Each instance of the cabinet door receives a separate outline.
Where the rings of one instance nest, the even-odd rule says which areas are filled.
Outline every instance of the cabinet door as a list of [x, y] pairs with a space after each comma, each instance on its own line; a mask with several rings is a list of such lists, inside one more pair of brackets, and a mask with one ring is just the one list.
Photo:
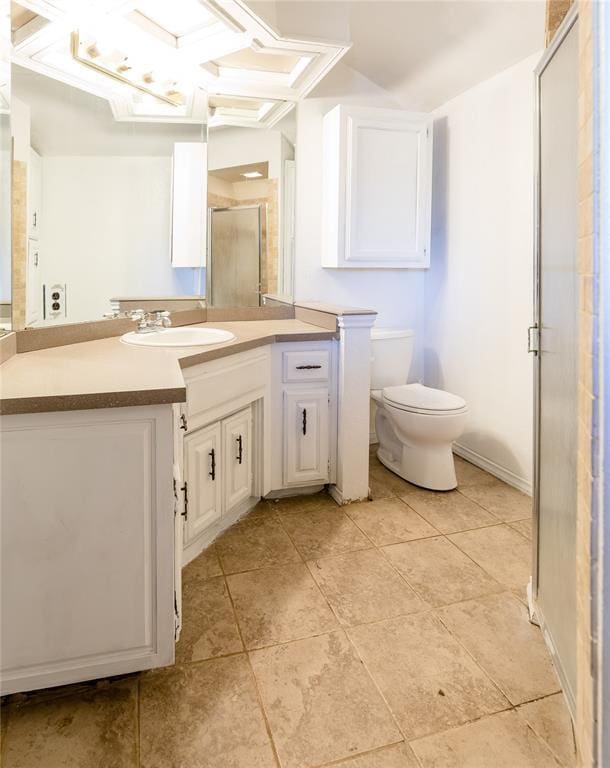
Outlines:
[[187, 435], [184, 441], [184, 455], [186, 490], [186, 511], [185, 544], [189, 543], [221, 516], [222, 488], [221, 483], [220, 462], [221, 428], [219, 423]]
[[27, 207], [28, 213], [28, 237], [37, 239], [39, 237], [40, 229], [41, 199], [42, 195], [42, 163], [40, 155], [31, 149], [29, 158], [28, 171]]
[[179, 142], [174, 144], [173, 163], [171, 253], [172, 267], [206, 267], [207, 216], [207, 147], [206, 143], [190, 142]]
[[222, 422], [224, 494], [224, 511], [228, 512], [252, 495], [252, 414], [251, 409], [247, 408]]
[[340, 104], [324, 117], [323, 235], [322, 262], [324, 267], [367, 268], [420, 268], [429, 266], [429, 247], [431, 224], [432, 124], [429, 115], [395, 110], [347, 107]]
[[[141, 406], [135, 407], [3, 416], [0, 432], [2, 444], [0, 502], [3, 513], [1, 521], [0, 584], [2, 602], [0, 692], [4, 694], [106, 677], [174, 663], [173, 528], [171, 413], [169, 406]], [[34, 483], [31, 468], [36, 467]]]
[[313, 481], [328, 482], [329, 436], [329, 408], [327, 387], [307, 390], [295, 391], [289, 390], [284, 392], [284, 485], [303, 485]]

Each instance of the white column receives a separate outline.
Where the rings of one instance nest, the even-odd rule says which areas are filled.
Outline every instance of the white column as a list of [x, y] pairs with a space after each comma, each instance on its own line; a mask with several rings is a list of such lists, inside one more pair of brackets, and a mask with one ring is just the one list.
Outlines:
[[337, 478], [336, 485], [331, 487], [330, 491], [334, 499], [341, 504], [367, 499], [369, 491], [368, 471], [369, 467], [370, 369], [370, 330], [376, 318], [376, 313], [358, 315], [341, 315], [337, 319], [340, 334], [338, 376], [338, 434], [337, 457]]

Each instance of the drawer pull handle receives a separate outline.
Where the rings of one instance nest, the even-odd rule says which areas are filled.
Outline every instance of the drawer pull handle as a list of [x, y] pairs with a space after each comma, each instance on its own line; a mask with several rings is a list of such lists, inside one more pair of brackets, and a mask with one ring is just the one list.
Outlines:
[[181, 414], [180, 419], [181, 422], [180, 429], [187, 431], [187, 423], [186, 418], [184, 414]]
[[309, 370], [320, 369], [323, 367], [320, 365], [297, 365], [296, 368], [298, 370]]
[[209, 452], [209, 456], [211, 457], [211, 470], [209, 473], [210, 476], [213, 481], [215, 480], [216, 467], [215, 454], [215, 450], [213, 449]]
[[302, 424], [302, 431], [303, 435], [307, 435], [307, 409], [303, 407]]
[[186, 520], [188, 517], [188, 487], [186, 481], [181, 488], [183, 492], [184, 496], [184, 502], [183, 509], [180, 515]]
[[243, 456], [243, 445], [242, 434], [237, 437], [238, 450], [238, 454], [236, 458], [237, 462], [241, 465], [242, 464]]

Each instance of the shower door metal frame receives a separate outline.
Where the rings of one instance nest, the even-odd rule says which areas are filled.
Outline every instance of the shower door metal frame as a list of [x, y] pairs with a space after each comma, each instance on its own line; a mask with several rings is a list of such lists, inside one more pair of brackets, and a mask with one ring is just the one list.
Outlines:
[[208, 306], [215, 306], [213, 302], [212, 287], [213, 258], [212, 245], [213, 212], [247, 210], [258, 209], [258, 256], [259, 278], [258, 288], [259, 302], [258, 306], [261, 306], [261, 298], [263, 294], [262, 287], [260, 280], [262, 268], [262, 204], [250, 204], [252, 205], [234, 206], [228, 206], [208, 207], [208, 213], [207, 252], [209, 257], [206, 272], [206, 297], [209, 302]]
[[533, 525], [532, 546], [533, 550], [532, 565], [532, 598], [535, 602], [538, 595], [539, 577], [539, 535], [540, 507], [540, 454], [541, 420], [540, 390], [541, 380], [540, 372], [541, 358], [539, 342], [541, 326], [541, 281], [540, 277], [541, 267], [541, 181], [540, 177], [541, 105], [540, 78], [578, 19], [578, 5], [574, 3], [568, 12], [550, 44], [545, 51], [534, 72], [535, 84], [534, 90], [535, 112], [534, 167], [535, 171], [534, 186], [534, 281], [533, 326], [536, 336], [535, 347], [529, 349], [535, 354], [534, 369], [534, 426], [533, 477]]

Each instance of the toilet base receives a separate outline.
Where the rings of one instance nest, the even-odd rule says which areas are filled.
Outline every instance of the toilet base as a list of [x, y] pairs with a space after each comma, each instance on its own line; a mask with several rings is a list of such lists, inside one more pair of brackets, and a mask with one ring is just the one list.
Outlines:
[[380, 445], [377, 455], [379, 461], [391, 471], [412, 484], [428, 490], [441, 491], [447, 491], [454, 490], [457, 486], [454, 459], [451, 445], [421, 446], [413, 447], [402, 444], [401, 449], [401, 455], [399, 459], [389, 450]]

